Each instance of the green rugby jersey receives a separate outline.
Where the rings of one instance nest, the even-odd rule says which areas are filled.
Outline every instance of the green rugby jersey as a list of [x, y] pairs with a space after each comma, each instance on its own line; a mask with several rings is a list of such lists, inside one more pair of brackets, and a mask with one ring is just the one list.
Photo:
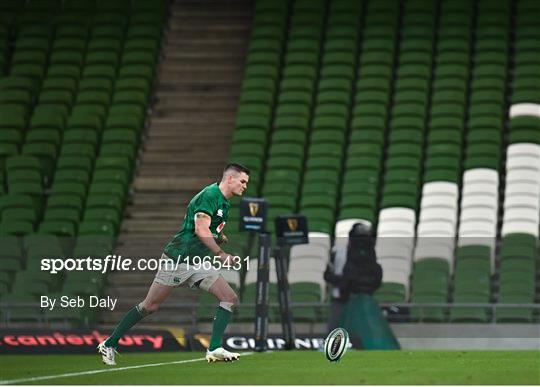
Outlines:
[[199, 256], [202, 257], [215, 255], [202, 242], [195, 233], [195, 214], [201, 212], [208, 214], [211, 218], [210, 230], [215, 240], [221, 235], [228, 218], [230, 206], [229, 200], [221, 193], [217, 182], [206, 187], [193, 197], [188, 206], [181, 229], [177, 232], [169, 243], [165, 246], [164, 251], [170, 258]]

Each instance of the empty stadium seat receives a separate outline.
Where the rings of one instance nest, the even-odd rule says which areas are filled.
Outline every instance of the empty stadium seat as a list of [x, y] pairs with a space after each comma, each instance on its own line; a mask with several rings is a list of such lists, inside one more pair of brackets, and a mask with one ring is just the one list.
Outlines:
[[[160, 44], [164, 8], [157, 3], [145, 8], [144, 3], [116, 2], [96, 8], [95, 2], [22, 1], [18, 17], [6, 25], [8, 35], [0, 34], [0, 122], [0, 195], [1, 211], [0, 234], [8, 236], [25, 236], [25, 240], [103, 233], [110, 237], [117, 233], [142, 127], [144, 121]], [[68, 242], [59, 250], [53, 250], [49, 239], [48, 248], [31, 244], [24, 248], [27, 255], [26, 270], [16, 274], [11, 291], [16, 300], [26, 281], [36, 283], [35, 288], [27, 288], [25, 293], [42, 291], [42, 282], [33, 270], [36, 256], [46, 253], [62, 256], [73, 248]], [[88, 316], [65, 313], [35, 313], [35, 320], [54, 321], [70, 321], [75, 325], [88, 320]], [[0, 271], [15, 274], [14, 269], [21, 263], [7, 258]], [[10, 61], [5, 61], [4, 48], [7, 43], [13, 48]], [[23, 310], [12, 314], [13, 320], [30, 317]], [[47, 283], [51, 291], [60, 290], [60, 284]], [[119, 149], [114, 158], [110, 158], [113, 145]], [[103, 252], [111, 252], [111, 244]], [[78, 240], [76, 247], [85, 244]], [[108, 211], [112, 205], [117, 211]]]

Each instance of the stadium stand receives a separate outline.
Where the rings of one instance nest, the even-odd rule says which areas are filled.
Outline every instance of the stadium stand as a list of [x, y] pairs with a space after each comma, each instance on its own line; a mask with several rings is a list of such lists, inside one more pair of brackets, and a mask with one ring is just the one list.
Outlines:
[[[291, 248], [288, 268], [293, 302], [326, 302], [329, 296], [321, 275], [331, 254], [343, 254], [351, 226], [359, 221], [371, 224], [377, 234], [377, 259], [383, 268], [383, 285], [375, 295], [379, 302], [455, 303], [461, 306], [410, 308], [409, 321], [435, 322], [533, 322], [540, 317], [530, 308], [497, 308], [495, 314], [477, 303], [538, 303], [538, 249], [540, 205], [540, 39], [537, 25], [540, 8], [537, 1], [309, 0], [255, 0], [248, 51], [229, 159], [246, 165], [252, 170], [248, 195], [268, 198], [270, 229], [277, 214], [300, 212], [309, 218], [310, 244]], [[0, 3], [0, 302], [34, 301], [40, 293], [101, 294], [107, 282], [101, 274], [73, 272], [61, 277], [45, 274], [37, 267], [43, 254], [56, 257], [105, 255], [115, 248], [145, 126], [166, 15], [166, 1], [29, 1]], [[77, 326], [99, 318], [90, 311], [42, 313], [33, 308], [2, 311], [2, 321], [67, 321]], [[255, 269], [226, 278], [241, 293], [244, 304], [254, 303]], [[229, 252], [256, 257], [254, 238], [231, 229]], [[304, 308], [293, 311], [299, 321], [315, 322], [325, 317], [321, 308]], [[201, 297], [196, 318], [210, 317], [211, 299]], [[242, 306], [234, 318], [251, 322], [254, 310]], [[238, 202], [234, 200], [229, 224], [238, 222]], [[271, 276], [271, 302], [277, 301], [276, 278]], [[277, 308], [270, 308], [271, 321], [280, 318]]]
[[[105, 277], [91, 272], [71, 272], [63, 277], [40, 271], [40, 257], [82, 257], [104, 255], [113, 252], [139, 147], [161, 42], [161, 35], [166, 10], [164, 1], [113, 1], [53, 1], [4, 2], [0, 5], [2, 53], [0, 87], [1, 159], [0, 234], [2, 249], [2, 302], [33, 300], [41, 294], [100, 295], [105, 285]], [[68, 321], [78, 325], [97, 319], [91, 310], [67, 309], [42, 314], [40, 308], [3, 310], [2, 318], [11, 321], [39, 320], [50, 321]]]
[[[259, 193], [270, 200], [270, 216], [297, 211], [308, 216], [311, 230], [333, 238], [333, 250], [345, 248], [347, 232], [355, 221], [369, 222], [377, 231], [377, 257], [384, 270], [383, 285], [375, 295], [382, 302], [482, 304], [492, 302], [535, 302], [536, 261], [538, 242], [538, 122], [538, 74], [532, 67], [538, 63], [535, 31], [530, 13], [538, 12], [538, 6], [530, 1], [500, 2], [351, 1], [305, 2], [296, 0], [289, 3], [289, 29], [283, 31], [285, 2], [275, 8], [281, 9], [274, 28], [274, 42], [262, 45], [258, 20], [269, 20], [265, 10], [270, 2], [256, 1], [251, 48], [274, 50], [272, 63], [266, 63], [266, 81], [252, 81], [254, 70], [248, 59], [235, 132], [230, 158], [253, 166], [264, 178]], [[485, 322], [494, 317], [499, 321], [532, 321], [532, 310], [502, 309], [496, 318], [487, 309], [474, 307], [424, 308], [411, 308], [410, 317], [413, 321]], [[291, 250], [290, 270], [298, 257], [330, 256], [330, 250], [322, 247], [309, 252], [310, 246]], [[251, 122], [261, 123], [259, 149], [247, 146]], [[259, 99], [257, 109], [246, 101], [252, 95], [251, 87], [265, 88], [266, 103]], [[531, 261], [508, 261], [509, 254], [523, 255]], [[520, 243], [528, 244], [521, 253], [508, 253]], [[315, 271], [307, 281], [317, 285], [321, 275]], [[319, 21], [322, 9], [326, 9], [326, 22]], [[510, 285], [520, 277], [525, 285]]]

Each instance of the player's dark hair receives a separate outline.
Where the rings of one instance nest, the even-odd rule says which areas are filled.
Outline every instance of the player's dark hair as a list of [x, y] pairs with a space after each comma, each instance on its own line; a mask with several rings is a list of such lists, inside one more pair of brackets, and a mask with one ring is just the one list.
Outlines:
[[243, 173], [242, 172], [249, 176], [250, 174], [250, 170], [246, 167], [238, 163], [228, 163], [224, 169], [223, 173], [225, 173], [230, 170], [233, 170], [239, 173]]

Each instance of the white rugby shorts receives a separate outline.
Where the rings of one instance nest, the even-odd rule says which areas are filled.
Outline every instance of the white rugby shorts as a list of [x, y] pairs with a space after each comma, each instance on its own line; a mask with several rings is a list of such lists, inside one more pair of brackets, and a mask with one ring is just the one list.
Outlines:
[[[209, 289], [218, 278], [220, 275], [217, 270], [205, 270], [201, 268], [200, 270], [195, 270], [191, 264], [188, 271], [186, 263], [180, 263], [175, 271], [176, 262], [172, 259], [163, 253], [160, 260], [160, 267], [153, 281], [166, 286], [177, 287], [184, 285], [194, 288], [198, 282], [199, 284], [198, 288], [208, 291]], [[166, 260], [170, 262], [170, 264], [165, 264]]]

